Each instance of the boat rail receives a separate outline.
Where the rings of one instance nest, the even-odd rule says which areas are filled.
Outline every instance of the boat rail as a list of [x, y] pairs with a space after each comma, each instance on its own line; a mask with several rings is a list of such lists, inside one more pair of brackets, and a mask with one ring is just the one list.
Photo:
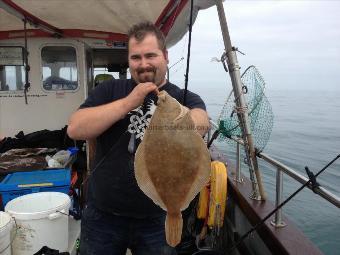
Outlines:
[[[284, 164], [266, 153], [260, 152], [256, 154], [258, 158], [268, 163], [276, 169], [276, 193], [275, 206], [278, 207], [283, 201], [282, 195], [283, 193], [283, 173], [284, 173], [292, 178], [302, 184], [306, 184], [309, 180], [309, 179], [301, 174], [296, 170]], [[339, 208], [340, 208], [340, 198], [323, 187], [319, 186], [313, 189], [312, 185], [309, 183], [307, 187], [324, 199]], [[235, 177], [235, 181], [239, 182], [243, 182], [241, 175], [241, 145], [243, 145], [242, 139], [235, 137], [230, 137], [231, 140], [235, 141], [237, 145], [236, 150], [236, 160]], [[270, 223], [276, 227], [283, 227], [286, 225], [282, 220], [282, 210], [280, 207], [275, 214], [274, 220]], [[211, 131], [214, 129], [218, 129], [218, 126], [215, 122], [211, 121], [210, 122], [213, 128], [209, 130], [208, 136], [208, 140], [211, 136]], [[268, 169], [275, 171], [272, 167]]]

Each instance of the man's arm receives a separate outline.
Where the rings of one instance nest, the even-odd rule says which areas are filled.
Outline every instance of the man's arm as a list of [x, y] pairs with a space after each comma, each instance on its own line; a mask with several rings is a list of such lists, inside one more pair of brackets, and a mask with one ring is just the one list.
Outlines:
[[153, 91], [158, 91], [156, 85], [152, 83], [148, 82], [149, 83], [141, 83], [136, 86], [130, 94], [126, 97], [112, 102], [107, 104], [98, 106], [81, 109], [72, 114], [70, 118], [68, 127], [67, 132], [70, 138], [77, 140], [86, 140], [95, 138], [101, 134], [109, 128], [115, 123], [126, 116], [130, 111], [136, 108], [142, 104], [146, 95]]
[[195, 124], [195, 127], [199, 134], [203, 135], [202, 136], [207, 133], [210, 127], [210, 124], [208, 116], [206, 111], [202, 109], [198, 108], [195, 108], [190, 110], [190, 114], [192, 119]]

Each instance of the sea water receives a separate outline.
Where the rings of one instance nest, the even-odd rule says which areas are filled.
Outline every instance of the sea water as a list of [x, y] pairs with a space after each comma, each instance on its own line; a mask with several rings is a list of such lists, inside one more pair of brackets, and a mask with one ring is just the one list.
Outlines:
[[[340, 91], [276, 90], [268, 90], [266, 94], [272, 106], [274, 114], [274, 125], [270, 139], [263, 151], [278, 160], [306, 176], [304, 168], [308, 166], [315, 174], [337, 155], [340, 154], [340, 102], [339, 97]], [[283, 212], [305, 233], [308, 238], [326, 254], [338, 254], [340, 247], [340, 209], [336, 207], [308, 189], [305, 189], [283, 207]], [[211, 118], [216, 121], [218, 117], [224, 102], [228, 95], [230, 88], [214, 88], [203, 84], [190, 89], [201, 95], [205, 102]], [[317, 179], [320, 184], [334, 194], [340, 197], [340, 159], [322, 173]], [[267, 163], [260, 161], [260, 166], [265, 189], [270, 200], [275, 201], [275, 169], [270, 167]], [[285, 199], [302, 185], [285, 174], [284, 179], [283, 195]], [[220, 149], [234, 158], [235, 147], [225, 142], [216, 143]], [[249, 177], [248, 169], [243, 165], [243, 173]]]

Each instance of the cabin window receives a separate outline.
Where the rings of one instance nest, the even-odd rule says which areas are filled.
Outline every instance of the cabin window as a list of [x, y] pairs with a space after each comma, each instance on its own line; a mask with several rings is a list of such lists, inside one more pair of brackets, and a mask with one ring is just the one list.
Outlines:
[[0, 91], [14, 91], [23, 90], [24, 86], [25, 74], [24, 66], [8, 66], [0, 65]]
[[78, 87], [78, 76], [76, 56], [76, 52], [75, 48], [68, 46], [46, 46], [41, 49], [42, 65], [43, 88], [50, 91], [61, 90], [76, 90]]

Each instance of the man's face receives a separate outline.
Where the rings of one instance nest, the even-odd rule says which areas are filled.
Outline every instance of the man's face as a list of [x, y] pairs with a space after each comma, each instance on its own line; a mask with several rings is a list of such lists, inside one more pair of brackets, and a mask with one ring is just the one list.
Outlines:
[[134, 37], [130, 38], [129, 43], [129, 55], [128, 53], [130, 73], [132, 77], [137, 83], [152, 82], [156, 84], [159, 87], [166, 83], [165, 75], [167, 70], [168, 58], [166, 50], [162, 51], [159, 47], [157, 39], [153, 34], [147, 34], [144, 39], [140, 42], [136, 41]]

